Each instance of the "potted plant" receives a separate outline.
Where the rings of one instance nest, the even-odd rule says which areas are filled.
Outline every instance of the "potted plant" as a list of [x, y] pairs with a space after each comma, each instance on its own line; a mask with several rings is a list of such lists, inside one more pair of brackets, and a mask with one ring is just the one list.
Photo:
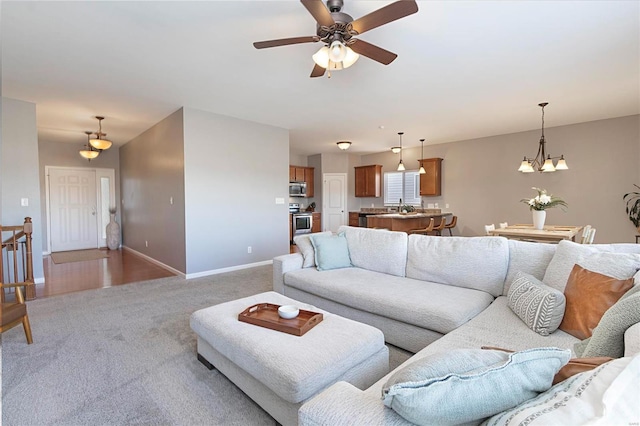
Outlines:
[[[640, 192], [629, 192], [623, 196], [623, 200], [626, 201], [626, 212], [630, 220], [638, 230], [640, 234]], [[633, 184], [636, 188], [640, 189], [640, 186]]]

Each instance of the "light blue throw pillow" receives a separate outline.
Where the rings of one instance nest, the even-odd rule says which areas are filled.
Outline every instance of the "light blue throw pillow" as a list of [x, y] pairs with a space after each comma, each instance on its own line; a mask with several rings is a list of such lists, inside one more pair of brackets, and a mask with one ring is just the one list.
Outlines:
[[394, 374], [383, 387], [382, 394], [384, 404], [409, 421], [421, 425], [450, 425], [467, 423], [476, 424], [486, 418], [510, 408], [536, 396], [550, 388], [555, 374], [568, 362], [572, 351], [555, 348], [537, 348], [511, 353], [494, 350], [472, 349], [460, 349], [425, 357], [408, 365]]
[[347, 241], [343, 232], [337, 235], [312, 235], [310, 238], [315, 251], [315, 262], [319, 271], [350, 267], [352, 266]]

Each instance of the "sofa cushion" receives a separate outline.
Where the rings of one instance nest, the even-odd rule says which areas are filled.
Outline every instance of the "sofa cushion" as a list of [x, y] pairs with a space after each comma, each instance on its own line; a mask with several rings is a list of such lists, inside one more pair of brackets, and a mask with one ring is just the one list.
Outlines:
[[591, 337], [580, 342], [573, 346], [577, 355], [581, 357], [610, 356], [615, 358], [623, 356], [626, 352], [625, 343], [625, 335], [627, 330], [636, 324], [640, 323], [640, 286], [636, 286], [623, 295], [611, 308], [606, 311], [593, 331]]
[[616, 303], [633, 285], [633, 278], [622, 280], [588, 270], [577, 264], [573, 267], [564, 292], [567, 300], [565, 314], [559, 328], [568, 333], [582, 339], [590, 337], [593, 331], [606, 311]]
[[449, 237], [445, 238], [413, 234], [408, 237], [407, 277], [422, 280], [484, 291], [496, 297], [502, 294], [509, 261], [509, 247], [507, 239], [500, 237]]
[[555, 253], [548, 266], [543, 279], [543, 283], [563, 292], [574, 265], [578, 264], [592, 271], [611, 276], [620, 279], [626, 279], [634, 275], [640, 268], [640, 245], [630, 244], [584, 245], [564, 240], [559, 243]]
[[319, 271], [352, 267], [351, 263], [346, 239], [342, 233], [337, 235], [315, 235], [310, 238], [315, 252], [315, 262]]
[[631, 419], [638, 420], [637, 389], [640, 367], [640, 356], [616, 359], [593, 370], [578, 374], [556, 385], [532, 399], [494, 416], [486, 421], [482, 426], [517, 425], [526, 424], [534, 426], [591, 424], [610, 425], [622, 425], [629, 424]]
[[491, 304], [493, 298], [485, 292], [389, 275], [358, 268], [351, 268], [320, 272], [312, 268], [290, 271], [284, 277], [286, 285], [347, 306], [442, 333], [448, 333], [466, 322], [481, 312]]
[[319, 233], [296, 235], [293, 240], [300, 252], [303, 257], [303, 268], [316, 266], [315, 259], [315, 251], [313, 246], [311, 242], [311, 236], [322, 235], [332, 235], [332, 233], [328, 231]]
[[403, 232], [397, 232], [355, 227], [341, 226], [338, 231], [339, 233], [344, 232], [347, 240], [352, 264], [357, 267], [373, 271], [404, 277], [405, 273], [407, 258], [407, 234]]
[[507, 274], [504, 285], [503, 295], [508, 295], [509, 287], [519, 272], [527, 273], [540, 280], [544, 277], [547, 267], [552, 258], [557, 248], [557, 244], [543, 244], [509, 239], [509, 264]]
[[562, 321], [565, 309], [565, 296], [559, 291], [545, 285], [540, 281], [534, 277], [528, 274], [520, 272], [510, 287], [508, 295], [508, 306], [532, 330], [541, 335], [546, 336], [555, 331]]
[[550, 388], [553, 378], [560, 368], [568, 362], [571, 356], [570, 351], [556, 348], [535, 348], [513, 353], [493, 350], [470, 349], [460, 349], [423, 358], [416, 362], [408, 365], [396, 372], [383, 387], [382, 393], [385, 405], [391, 408], [407, 420], [420, 425], [477, 423], [483, 419], [503, 411], [534, 397]]

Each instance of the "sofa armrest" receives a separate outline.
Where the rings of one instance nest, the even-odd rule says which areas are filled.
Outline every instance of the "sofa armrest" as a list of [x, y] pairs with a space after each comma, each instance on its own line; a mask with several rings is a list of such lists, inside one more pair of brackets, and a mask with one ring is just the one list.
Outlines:
[[385, 407], [380, 397], [373, 396], [361, 390], [346, 382], [337, 382], [307, 402], [303, 404], [298, 413], [298, 421], [300, 426], [315, 426], [366, 425], [370, 426], [377, 425], [408, 426], [413, 424], [407, 421], [391, 409]]
[[303, 257], [299, 252], [290, 254], [278, 256], [273, 259], [273, 290], [282, 294], [284, 294], [284, 274], [290, 271], [298, 269], [302, 269], [303, 261]]
[[628, 357], [633, 356], [640, 353], [640, 323], [637, 323], [627, 329], [624, 335], [624, 345], [625, 349], [624, 352], [624, 356]]

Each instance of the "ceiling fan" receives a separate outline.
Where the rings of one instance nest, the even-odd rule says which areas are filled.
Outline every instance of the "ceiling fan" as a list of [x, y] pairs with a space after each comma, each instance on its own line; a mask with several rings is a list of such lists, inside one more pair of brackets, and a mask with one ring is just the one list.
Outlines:
[[310, 77], [322, 77], [326, 71], [339, 70], [351, 66], [362, 55], [385, 65], [390, 64], [398, 55], [363, 40], [354, 38], [365, 32], [417, 12], [418, 8], [416, 0], [399, 0], [360, 18], [355, 20], [349, 15], [341, 11], [343, 4], [343, 0], [327, 0], [326, 8], [322, 0], [299, 0], [317, 22], [317, 30], [315, 36], [297, 37], [256, 42], [252, 43], [256, 49], [260, 49], [295, 44], [321, 42], [325, 45], [313, 56], [315, 65]]

